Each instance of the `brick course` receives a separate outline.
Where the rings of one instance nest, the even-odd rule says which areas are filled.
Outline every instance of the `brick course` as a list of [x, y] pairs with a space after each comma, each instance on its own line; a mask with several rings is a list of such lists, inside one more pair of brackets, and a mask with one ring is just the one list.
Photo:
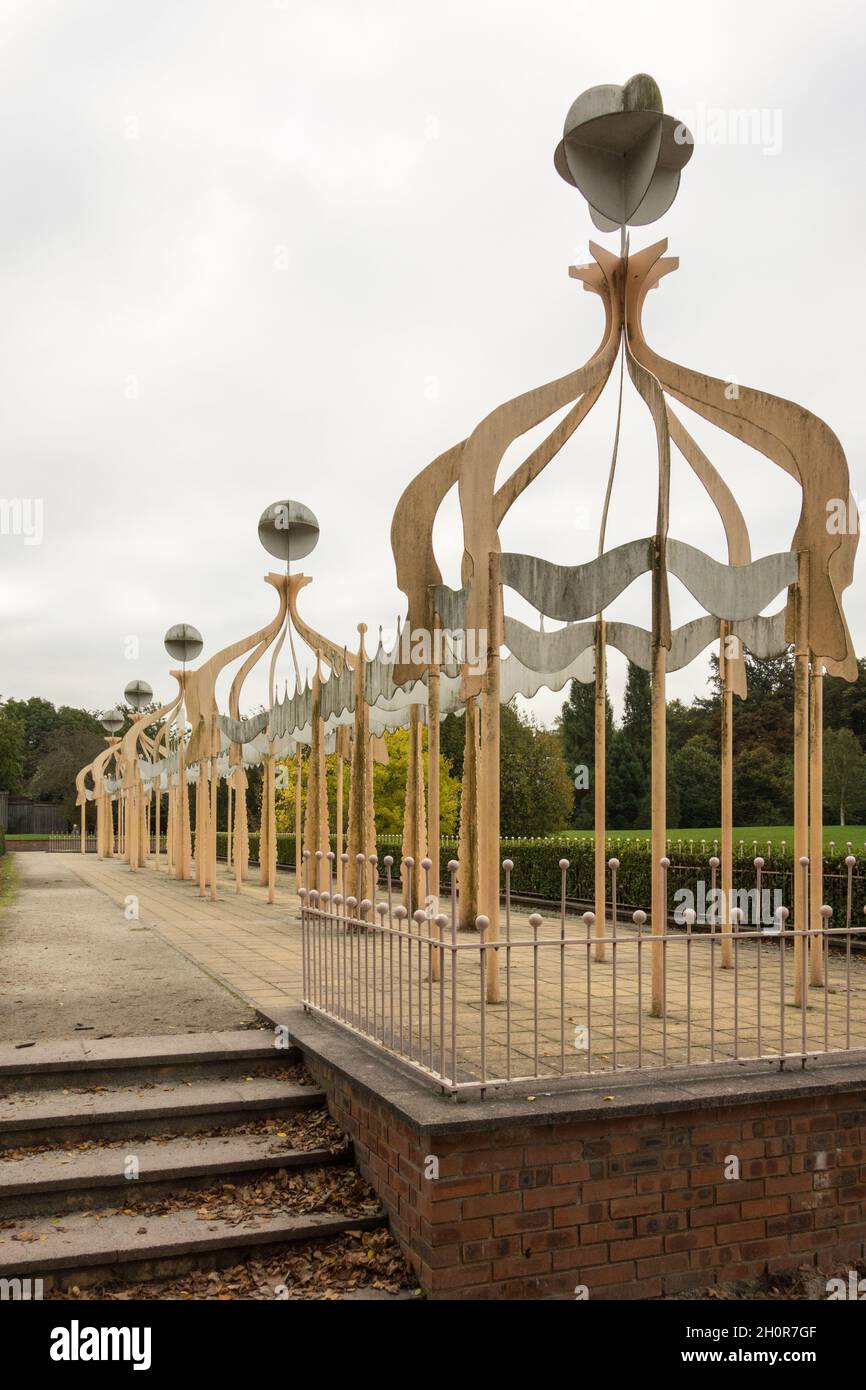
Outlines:
[[[333, 1117], [352, 1138], [360, 1168], [388, 1209], [391, 1225], [429, 1298], [574, 1298], [576, 1285], [587, 1285], [590, 1298], [656, 1298], [710, 1285], [754, 1280], [810, 1264], [829, 1269], [855, 1263], [866, 1255], [866, 1110], [859, 1095], [806, 1093], [708, 1110], [705, 1105], [648, 1114], [473, 1130], [464, 1126], [432, 1138], [416, 1128], [318, 1055], [306, 1061], [327, 1093]], [[724, 1180], [726, 1156], [740, 1158], [740, 1179]], [[439, 1158], [439, 1179], [428, 1180], [423, 1173], [430, 1155]]]

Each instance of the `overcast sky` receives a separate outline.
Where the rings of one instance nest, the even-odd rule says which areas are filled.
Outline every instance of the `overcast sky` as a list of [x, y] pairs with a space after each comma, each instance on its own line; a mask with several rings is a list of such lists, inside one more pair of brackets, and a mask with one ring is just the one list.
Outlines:
[[[28, 499], [37, 533], [0, 535], [0, 694], [102, 708], [114, 704], [132, 677], [149, 679], [159, 699], [172, 692], [162, 634], [178, 620], [200, 627], [208, 654], [268, 621], [274, 606], [256, 520], [270, 501], [297, 497], [318, 514], [322, 541], [303, 567], [314, 578], [301, 603], [307, 619], [339, 641], [353, 642], [358, 621], [392, 630], [401, 605], [388, 539], [393, 506], [411, 477], [503, 400], [576, 368], [598, 344], [601, 305], [566, 274], [594, 235], [584, 201], [553, 172], [552, 157], [569, 104], [585, 88], [648, 70], [659, 83], [667, 110], [692, 122], [698, 141], [673, 208], [657, 225], [632, 232], [635, 248], [667, 236], [681, 268], [652, 293], [644, 318], [651, 345], [676, 361], [793, 399], [826, 419], [846, 448], [854, 490], [866, 500], [862, 271], [864, 7], [853, 0], [693, 0], [687, 5], [625, 0], [610, 8], [579, 0], [442, 0], [424, 5], [405, 0], [109, 0], [0, 3], [0, 459], [0, 499]], [[593, 557], [616, 414], [612, 384], [577, 434], [503, 524], [502, 545], [571, 564]], [[698, 421], [693, 431], [735, 489], [752, 530], [754, 556], [789, 547], [799, 507], [796, 487], [773, 465]], [[652, 532], [657, 460], [650, 419], [628, 382], [608, 544]], [[674, 459], [671, 534], [723, 557], [722, 527], [680, 458]], [[458, 582], [460, 538], [456, 507], [450, 504], [436, 535], [446, 580]], [[866, 652], [862, 554], [845, 604], [858, 653]], [[756, 141], [718, 143], [718, 133], [738, 109], [764, 113]], [[705, 656], [669, 681], [669, 696], [702, 692], [708, 669]], [[649, 626], [647, 579], [609, 613]], [[696, 605], [672, 580], [673, 621], [696, 617]], [[544, 693], [534, 703], [540, 719], [552, 720], [563, 698]], [[248, 709], [265, 698], [265, 676], [246, 683]], [[619, 700], [625, 663], [613, 655], [610, 682]]]

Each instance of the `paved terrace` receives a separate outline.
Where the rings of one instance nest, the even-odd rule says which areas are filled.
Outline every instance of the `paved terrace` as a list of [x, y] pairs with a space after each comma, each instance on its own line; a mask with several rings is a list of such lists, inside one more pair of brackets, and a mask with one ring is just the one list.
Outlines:
[[[652, 950], [647, 933], [639, 945], [632, 923], [618, 925], [616, 950], [608, 943], [604, 962], [585, 946], [586, 929], [580, 918], [567, 917], [563, 951], [558, 918], [544, 919], [537, 953], [530, 944], [512, 946], [510, 972], [502, 969], [503, 1003], [482, 1007], [477, 937], [462, 932], [456, 1007], [452, 1010], [450, 964], [446, 961], [444, 989], [428, 981], [427, 946], [393, 944], [395, 965], [402, 954], [402, 969], [384, 971], [391, 945], [362, 933], [323, 933], [316, 954], [317, 970], [331, 1006], [345, 1007], [345, 976], [357, 982], [349, 1009], [358, 1026], [391, 1042], [400, 1040], [399, 982], [402, 977], [402, 1051], [419, 1062], [451, 1074], [453, 1037], [456, 1041], [458, 1080], [480, 1076], [483, 1013], [487, 1078], [571, 1074], [702, 1061], [743, 1060], [780, 1052], [782, 1020], [786, 1053], [866, 1047], [866, 960], [839, 945], [827, 957], [828, 988], [808, 989], [804, 1036], [802, 1011], [793, 1005], [793, 949], [784, 951], [784, 1006], [781, 1002], [780, 955], [777, 942], [744, 941], [737, 946], [735, 970], [722, 970], [718, 940], [678, 933], [663, 951], [667, 1006], [663, 1020], [650, 1015]], [[237, 896], [232, 875], [220, 867], [217, 902], [199, 896], [197, 883], [171, 880], [162, 865], [133, 873], [120, 861], [70, 855], [66, 860], [83, 879], [123, 907], [129, 894], [137, 894], [141, 921], [267, 1016], [281, 1013], [300, 1001], [302, 972], [301, 930], [292, 874], [278, 875], [276, 903], [268, 905], [265, 890], [253, 881]], [[525, 913], [512, 914], [511, 942], [533, 942]]]

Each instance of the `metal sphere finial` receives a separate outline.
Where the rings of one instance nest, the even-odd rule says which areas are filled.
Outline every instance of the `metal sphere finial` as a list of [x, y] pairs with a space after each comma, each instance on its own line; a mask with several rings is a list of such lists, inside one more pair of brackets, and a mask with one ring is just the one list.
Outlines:
[[170, 628], [165, 634], [164, 643], [167, 652], [173, 659], [178, 660], [185, 664], [197, 657], [203, 648], [203, 637], [196, 627], [186, 623], [179, 623]]
[[124, 692], [124, 697], [128, 705], [137, 711], [145, 709], [147, 705], [151, 703], [153, 698], [153, 690], [149, 683], [139, 679], [128, 682]]
[[286, 499], [272, 503], [265, 510], [258, 521], [258, 534], [261, 543], [268, 553], [286, 562], [300, 560], [313, 551], [319, 539], [319, 524], [313, 512], [302, 503]]
[[665, 114], [659, 87], [653, 78], [641, 72], [622, 85], [601, 85], [586, 90], [574, 101], [565, 119], [563, 138], [553, 155], [557, 173], [586, 197], [594, 224], [605, 233], [627, 225], [643, 226], [658, 220], [671, 206], [678, 191], [681, 172], [693, 153], [693, 137], [681, 120]]
[[100, 721], [107, 732], [111, 735], [116, 734], [122, 727], [125, 721], [125, 715], [118, 707], [103, 713], [100, 717]]

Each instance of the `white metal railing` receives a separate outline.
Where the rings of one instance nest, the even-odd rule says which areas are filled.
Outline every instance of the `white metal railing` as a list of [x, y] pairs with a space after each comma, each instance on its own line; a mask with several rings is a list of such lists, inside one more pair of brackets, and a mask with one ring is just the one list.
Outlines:
[[[48, 842], [48, 852], [55, 853], [81, 853], [82, 844], [80, 832], [74, 831], [61, 833], [49, 833], [45, 838]], [[97, 841], [95, 833], [89, 831], [85, 837], [85, 853], [97, 853]], [[148, 852], [153, 855], [156, 851], [156, 837], [151, 833]], [[166, 834], [161, 834], [160, 839], [160, 852], [166, 852]]]
[[[59, 832], [50, 834], [46, 837], [48, 841], [48, 851], [53, 853], [68, 852], [81, 852], [81, 837], [80, 832]], [[85, 852], [96, 852], [96, 833], [87, 833], [85, 837]]]
[[[710, 912], [705, 930], [698, 930], [697, 913], [687, 908], [682, 925], [653, 932], [643, 910], [619, 921], [616, 896], [616, 860], [611, 860], [611, 909], [603, 937], [596, 933], [595, 915], [569, 916], [564, 892], [568, 861], [562, 860], [562, 897], [558, 918], [517, 917], [511, 906], [510, 861], [506, 860], [502, 935], [491, 940], [487, 918], [477, 917], [474, 930], [459, 930], [457, 866], [452, 860], [446, 912], [424, 892], [425, 907], [409, 914], [413, 872], [429, 876], [430, 861], [404, 860], [407, 882], [393, 881], [391, 856], [385, 858], [384, 888], [379, 890], [377, 857], [358, 856], [358, 897], [334, 892], [334, 853], [313, 858], [306, 852], [301, 904], [304, 1008], [355, 1034], [448, 1093], [520, 1084], [567, 1083], [579, 1075], [710, 1062], [764, 1060], [781, 1065], [836, 1051], [866, 1048], [866, 962], [851, 949], [866, 928], [852, 925], [850, 905], [845, 926], [831, 926], [831, 909], [823, 906], [817, 922], [790, 928], [788, 908], [778, 907], [770, 924], [748, 925], [743, 907], [734, 907], [723, 921]], [[500, 998], [490, 1002], [490, 953], [499, 956]]]

